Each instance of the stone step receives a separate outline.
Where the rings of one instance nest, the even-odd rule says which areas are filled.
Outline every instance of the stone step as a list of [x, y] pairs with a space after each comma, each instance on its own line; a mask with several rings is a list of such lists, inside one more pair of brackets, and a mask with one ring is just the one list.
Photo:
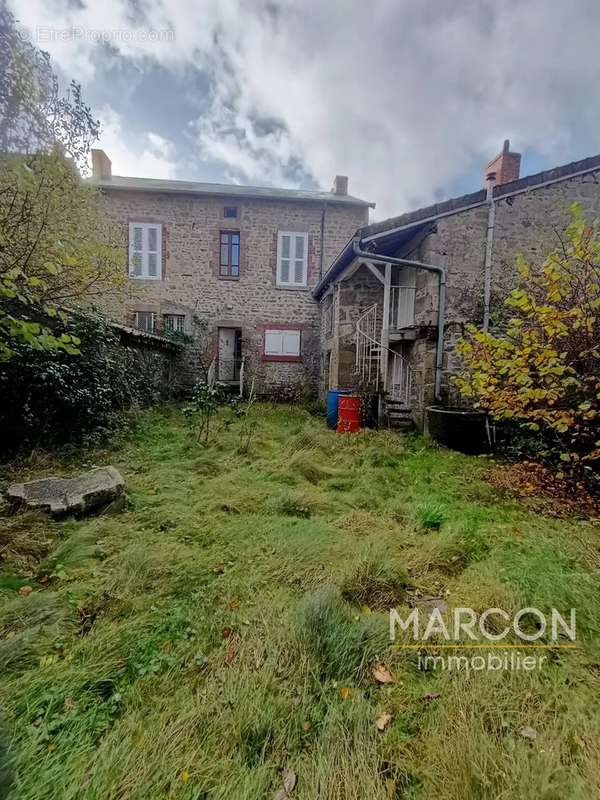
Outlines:
[[387, 419], [387, 427], [391, 429], [406, 432], [412, 431], [414, 428], [414, 424], [412, 420], [407, 418], [401, 419]]

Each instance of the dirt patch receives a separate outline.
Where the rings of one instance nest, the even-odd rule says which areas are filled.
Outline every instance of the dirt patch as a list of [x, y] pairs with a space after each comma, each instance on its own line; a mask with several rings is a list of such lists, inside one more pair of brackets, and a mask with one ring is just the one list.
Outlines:
[[600, 497], [591, 494], [583, 483], [566, 478], [562, 474], [534, 462], [525, 462], [497, 464], [484, 473], [485, 479], [503, 494], [525, 500], [538, 512], [552, 517], [563, 518], [574, 516], [600, 518]]

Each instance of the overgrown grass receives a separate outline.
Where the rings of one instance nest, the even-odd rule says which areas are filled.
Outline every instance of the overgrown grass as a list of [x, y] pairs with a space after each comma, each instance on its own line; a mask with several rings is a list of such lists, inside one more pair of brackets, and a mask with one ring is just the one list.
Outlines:
[[[322, 421], [295, 407], [257, 406], [257, 427], [248, 454], [238, 454], [238, 423], [215, 428], [215, 441], [204, 450], [188, 436], [178, 408], [145, 411], [130, 436], [109, 449], [58, 460], [39, 455], [5, 472], [5, 479], [74, 471], [112, 462], [125, 476], [130, 501], [120, 514], [57, 522], [29, 512], [0, 518], [0, 690], [6, 735], [0, 730], [0, 774], [4, 739], [8, 741], [13, 780], [10, 800], [164, 800], [253, 800], [275, 796], [289, 770], [299, 777], [291, 798], [335, 800], [490, 800], [502, 797], [583, 800], [600, 795], [600, 721], [596, 709], [600, 680], [598, 555], [600, 530], [593, 521], [545, 519], [500, 496], [480, 477], [488, 461], [437, 450], [422, 440], [372, 432], [344, 436], [328, 431]], [[576, 650], [549, 650], [546, 666], [532, 672], [451, 673], [418, 669], [418, 653], [390, 647], [385, 609], [392, 603], [405, 610], [421, 597], [441, 598], [450, 606], [557, 609], [577, 608], [578, 640]], [[392, 684], [373, 680], [373, 665], [382, 661], [393, 675]], [[392, 719], [382, 732], [374, 723], [385, 712]], [[520, 732], [535, 729], [535, 740]]]

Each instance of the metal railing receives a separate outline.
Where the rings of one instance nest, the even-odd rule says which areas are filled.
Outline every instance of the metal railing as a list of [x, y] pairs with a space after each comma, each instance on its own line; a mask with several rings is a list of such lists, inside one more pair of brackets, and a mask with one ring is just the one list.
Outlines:
[[391, 400], [402, 403], [403, 406], [407, 408], [411, 406], [412, 396], [413, 372], [407, 360], [398, 353], [391, 351], [393, 356], [389, 371], [388, 396]]
[[[411, 405], [413, 378], [412, 380], [412, 369], [406, 358], [399, 353], [383, 346], [377, 338], [377, 320], [378, 308], [376, 304], [371, 307], [356, 321], [356, 372], [359, 379], [362, 383], [376, 391], [385, 386], [390, 400], [401, 402], [407, 407]], [[387, 381], [383, 381], [383, 362], [387, 360]], [[381, 357], [387, 354], [387, 359]]]
[[395, 330], [413, 326], [415, 323], [415, 302], [416, 288], [405, 286], [390, 286], [389, 328]]
[[380, 345], [377, 339], [377, 324], [378, 308], [376, 304], [371, 307], [356, 321], [356, 372], [361, 383], [378, 389], [380, 378]]
[[242, 356], [239, 371], [239, 397], [243, 397], [244, 389], [245, 365], [245, 357]]

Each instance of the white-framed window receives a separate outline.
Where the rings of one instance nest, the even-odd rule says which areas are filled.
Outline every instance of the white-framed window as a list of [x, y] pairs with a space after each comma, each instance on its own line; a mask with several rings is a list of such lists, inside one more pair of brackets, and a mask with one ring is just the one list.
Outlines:
[[162, 244], [162, 224], [130, 222], [129, 227], [129, 275], [133, 278], [156, 280], [161, 280]]
[[264, 348], [264, 352], [265, 356], [280, 356], [299, 357], [301, 354], [301, 330], [287, 330], [265, 329]]
[[155, 328], [156, 316], [154, 312], [136, 311], [135, 314], [135, 327], [148, 333], [155, 333]]
[[308, 232], [296, 232], [280, 231], [278, 235], [277, 252], [277, 271], [276, 282], [278, 286], [287, 287], [305, 287], [307, 283], [308, 263]]
[[181, 314], [164, 314], [163, 319], [164, 329], [171, 332], [180, 333], [185, 333], [185, 315]]

